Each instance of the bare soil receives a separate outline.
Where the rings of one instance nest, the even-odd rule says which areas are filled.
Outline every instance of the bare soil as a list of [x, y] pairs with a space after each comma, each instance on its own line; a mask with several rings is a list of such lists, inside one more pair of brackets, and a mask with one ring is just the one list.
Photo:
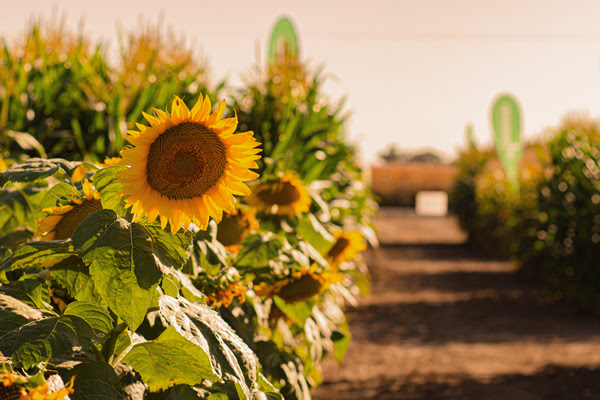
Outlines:
[[353, 337], [346, 357], [340, 367], [334, 360], [324, 363], [324, 382], [312, 392], [314, 400], [355, 399], [460, 399], [561, 400], [600, 399], [600, 318], [579, 311], [575, 306], [559, 300], [555, 294], [542, 286], [517, 278], [512, 263], [483, 257], [464, 243], [465, 237], [451, 217], [421, 217], [402, 209], [383, 209], [375, 220], [382, 246], [366, 254], [372, 277], [372, 295], [359, 300], [361, 306], [349, 312], [350, 326]]

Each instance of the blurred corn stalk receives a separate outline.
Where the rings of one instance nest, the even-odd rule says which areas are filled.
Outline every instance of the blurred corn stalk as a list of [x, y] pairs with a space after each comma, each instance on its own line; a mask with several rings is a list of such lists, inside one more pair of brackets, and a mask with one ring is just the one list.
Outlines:
[[204, 63], [197, 61], [183, 39], [176, 37], [172, 31], [165, 32], [158, 26], [147, 25], [120, 34], [120, 51], [114, 66], [108, 62], [107, 47], [102, 44], [92, 46], [83, 33], [76, 34], [67, 30], [63, 21], [52, 20], [48, 22], [34, 21], [23, 37], [11, 44], [4, 41], [0, 50], [0, 151], [3, 157], [14, 156], [24, 151], [30, 155], [67, 158], [73, 160], [101, 160], [106, 156], [115, 156], [123, 145], [122, 133], [141, 120], [141, 111], [150, 111], [151, 105], [167, 104], [174, 94], [193, 97], [206, 90], [206, 68]]

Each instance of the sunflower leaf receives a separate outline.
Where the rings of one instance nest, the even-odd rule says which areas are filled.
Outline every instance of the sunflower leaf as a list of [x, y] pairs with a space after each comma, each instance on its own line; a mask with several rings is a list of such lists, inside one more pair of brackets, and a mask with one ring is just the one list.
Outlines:
[[80, 301], [88, 301], [105, 304], [94, 285], [93, 281], [90, 274], [89, 268], [78, 255], [74, 255], [63, 260], [52, 266], [49, 270], [51, 274], [62, 286], [66, 288], [70, 296]]
[[148, 308], [151, 303], [157, 287], [162, 275], [160, 262], [155, 255], [152, 240], [145, 228], [137, 223], [131, 223], [121, 218], [112, 210], [100, 210], [89, 216], [79, 225], [74, 234], [74, 247], [86, 264], [90, 265], [90, 272], [96, 288], [104, 300], [115, 313], [125, 321], [132, 330], [136, 329], [143, 321]]
[[45, 316], [43, 312], [32, 307], [9, 295], [0, 292], [0, 337], [13, 330], [32, 321], [41, 319]]
[[43, 188], [28, 186], [20, 189], [12, 188], [5, 188], [0, 190], [0, 233], [8, 233], [19, 227], [28, 226], [35, 229], [37, 223], [37, 219], [40, 215], [41, 203], [45, 193]]
[[44, 280], [37, 275], [31, 274], [23, 275], [18, 281], [9, 282], [0, 286], [0, 291], [17, 299], [32, 307], [39, 309], [44, 309], [49, 301], [49, 292], [48, 288], [45, 284]]
[[135, 344], [122, 361], [131, 366], [142, 375], [142, 378], [151, 391], [166, 389], [177, 384], [186, 384], [193, 385], [201, 383], [205, 379], [215, 381], [218, 377], [213, 373], [208, 355], [202, 348], [179, 334], [171, 325], [156, 340]]
[[309, 213], [300, 219], [299, 223], [296, 228], [297, 233], [314, 247], [319, 253], [323, 254], [330, 249], [335, 242], [335, 240], [332, 236], [323, 226], [314, 215]]
[[94, 184], [100, 195], [101, 201], [104, 209], [109, 209], [114, 210], [118, 215], [126, 215], [125, 203], [121, 195], [117, 194], [125, 187], [118, 179], [117, 174], [128, 167], [124, 166], [116, 165], [101, 169], [94, 174]]
[[283, 238], [270, 234], [253, 234], [245, 238], [243, 242], [240, 250], [234, 261], [234, 266], [244, 268], [259, 268], [268, 266], [270, 260], [276, 260], [284, 246]]
[[94, 329], [83, 318], [72, 315], [64, 315], [59, 317], [55, 316], [27, 323], [9, 332], [0, 338], [0, 351], [3, 355], [12, 357], [14, 362], [22, 364], [25, 370], [54, 356], [69, 354], [73, 353], [73, 347], [78, 346], [86, 349], [95, 337]]
[[45, 267], [52, 263], [66, 258], [71, 256], [76, 255], [73, 248], [71, 239], [59, 241], [35, 241], [24, 243], [18, 246], [11, 255], [0, 264], [0, 272], [4, 271], [8, 271], [30, 267]]
[[51, 159], [31, 158], [24, 163], [12, 166], [12, 167], [2, 172], [2, 176], [9, 181], [14, 182], [32, 182], [38, 179], [45, 178], [53, 175], [60, 170], [62, 170], [67, 173], [73, 170], [78, 164], [57, 158]]
[[219, 315], [216, 311], [203, 304], [193, 304], [183, 298], [174, 298], [167, 296], [162, 296], [159, 300], [159, 311], [177, 333], [204, 350], [210, 357], [213, 372], [226, 381], [232, 381], [239, 386], [245, 396], [252, 399], [252, 394], [258, 390], [257, 360], [255, 355], [244, 342]]
[[177, 268], [181, 267], [186, 261], [188, 257], [188, 251], [192, 241], [190, 231], [172, 234], [161, 228], [159, 223], [155, 223], [147, 224], [142, 224], [146, 229], [151, 237], [153, 242], [153, 246], [155, 253], [165, 265]]
[[111, 317], [107, 307], [86, 301], [76, 301], [69, 304], [64, 311], [62, 315], [75, 315], [80, 317], [87, 321], [94, 330], [95, 333], [100, 336], [105, 335], [111, 331], [113, 327], [113, 318]]
[[118, 400], [125, 399], [119, 379], [111, 365], [105, 362], [97, 361], [88, 361], [79, 364], [62, 374], [65, 381], [75, 375], [74, 390], [74, 394], [70, 397], [74, 399], [99, 400]]

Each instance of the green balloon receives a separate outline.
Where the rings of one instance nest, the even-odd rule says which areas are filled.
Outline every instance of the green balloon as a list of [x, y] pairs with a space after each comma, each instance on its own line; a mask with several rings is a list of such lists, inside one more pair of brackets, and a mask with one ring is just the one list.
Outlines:
[[514, 192], [518, 194], [520, 189], [519, 184], [518, 164], [523, 155], [523, 145], [521, 135], [521, 115], [520, 108], [516, 99], [511, 94], [501, 94], [495, 100], [492, 105], [490, 118], [494, 136], [494, 143], [497, 154], [503, 166], [507, 179], [511, 185]]
[[288, 54], [299, 55], [299, 48], [297, 35], [294, 27], [290, 19], [282, 16], [275, 25], [272, 31], [268, 52], [268, 63], [276, 63], [278, 56], [284, 52], [288, 52]]

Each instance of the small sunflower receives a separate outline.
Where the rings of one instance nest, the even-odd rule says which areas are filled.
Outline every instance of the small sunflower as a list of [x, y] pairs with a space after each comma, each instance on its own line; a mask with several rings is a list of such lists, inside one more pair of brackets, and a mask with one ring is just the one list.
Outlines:
[[336, 241], [326, 254], [325, 257], [329, 262], [332, 267], [337, 268], [344, 262], [352, 259], [356, 257], [358, 253], [366, 249], [366, 245], [362, 236], [358, 231], [351, 231], [347, 232], [343, 231], [338, 231], [333, 233], [334, 237]]
[[332, 284], [342, 281], [343, 277], [340, 273], [332, 272], [326, 272], [316, 273], [317, 264], [313, 264], [310, 268], [294, 273], [291, 276], [269, 284], [262, 283], [255, 286], [254, 290], [257, 295], [267, 297], [272, 297], [276, 295], [284, 300], [288, 303], [293, 303], [307, 300], [327, 289]]
[[291, 217], [308, 211], [311, 203], [311, 199], [306, 188], [295, 174], [288, 171], [283, 177], [275, 180], [271, 180], [258, 184], [253, 190], [248, 202], [256, 207], [260, 210], [271, 214], [288, 215]]
[[249, 233], [258, 229], [259, 224], [252, 210], [248, 209], [235, 209], [232, 213], [223, 215], [223, 218], [218, 225], [217, 232], [217, 240], [226, 247], [226, 249], [235, 253], [239, 251], [242, 242]]
[[71, 238], [77, 227], [83, 220], [93, 213], [102, 209], [102, 205], [99, 193], [93, 188], [88, 180], [85, 180], [83, 184], [83, 192], [81, 196], [77, 197], [73, 194], [71, 204], [44, 209], [43, 211], [51, 213], [46, 217], [38, 221], [38, 229], [36, 235], [41, 236], [41, 240], [62, 240]]
[[206, 229], [210, 217], [220, 222], [224, 211], [231, 213], [234, 209], [234, 195], [249, 195], [251, 190], [242, 182], [256, 179], [259, 175], [249, 170], [258, 167], [255, 160], [259, 159], [261, 150], [251, 131], [234, 134], [238, 122], [236, 117], [221, 119], [225, 110], [225, 101], [221, 101], [216, 111], [210, 115], [211, 103], [208, 96], [200, 97], [191, 112], [179, 97], [175, 97], [170, 114], [155, 108], [156, 117], [143, 113], [151, 126], [137, 124], [139, 131], [128, 131], [126, 138], [134, 147], [125, 148], [121, 153], [123, 159], [119, 164], [131, 167], [118, 174], [125, 187], [121, 193], [138, 220], [146, 216], [151, 223], [159, 217], [163, 230], [170, 221], [172, 233], [176, 232], [182, 224], [186, 230], [192, 221], [202, 229]]
[[[84, 177], [87, 172], [93, 169], [80, 165], [74, 170], [72, 177], [73, 182], [79, 182], [84, 179]], [[119, 157], [106, 157], [103, 163], [96, 164], [100, 167], [104, 168], [115, 165], [118, 165], [122, 159]]]

